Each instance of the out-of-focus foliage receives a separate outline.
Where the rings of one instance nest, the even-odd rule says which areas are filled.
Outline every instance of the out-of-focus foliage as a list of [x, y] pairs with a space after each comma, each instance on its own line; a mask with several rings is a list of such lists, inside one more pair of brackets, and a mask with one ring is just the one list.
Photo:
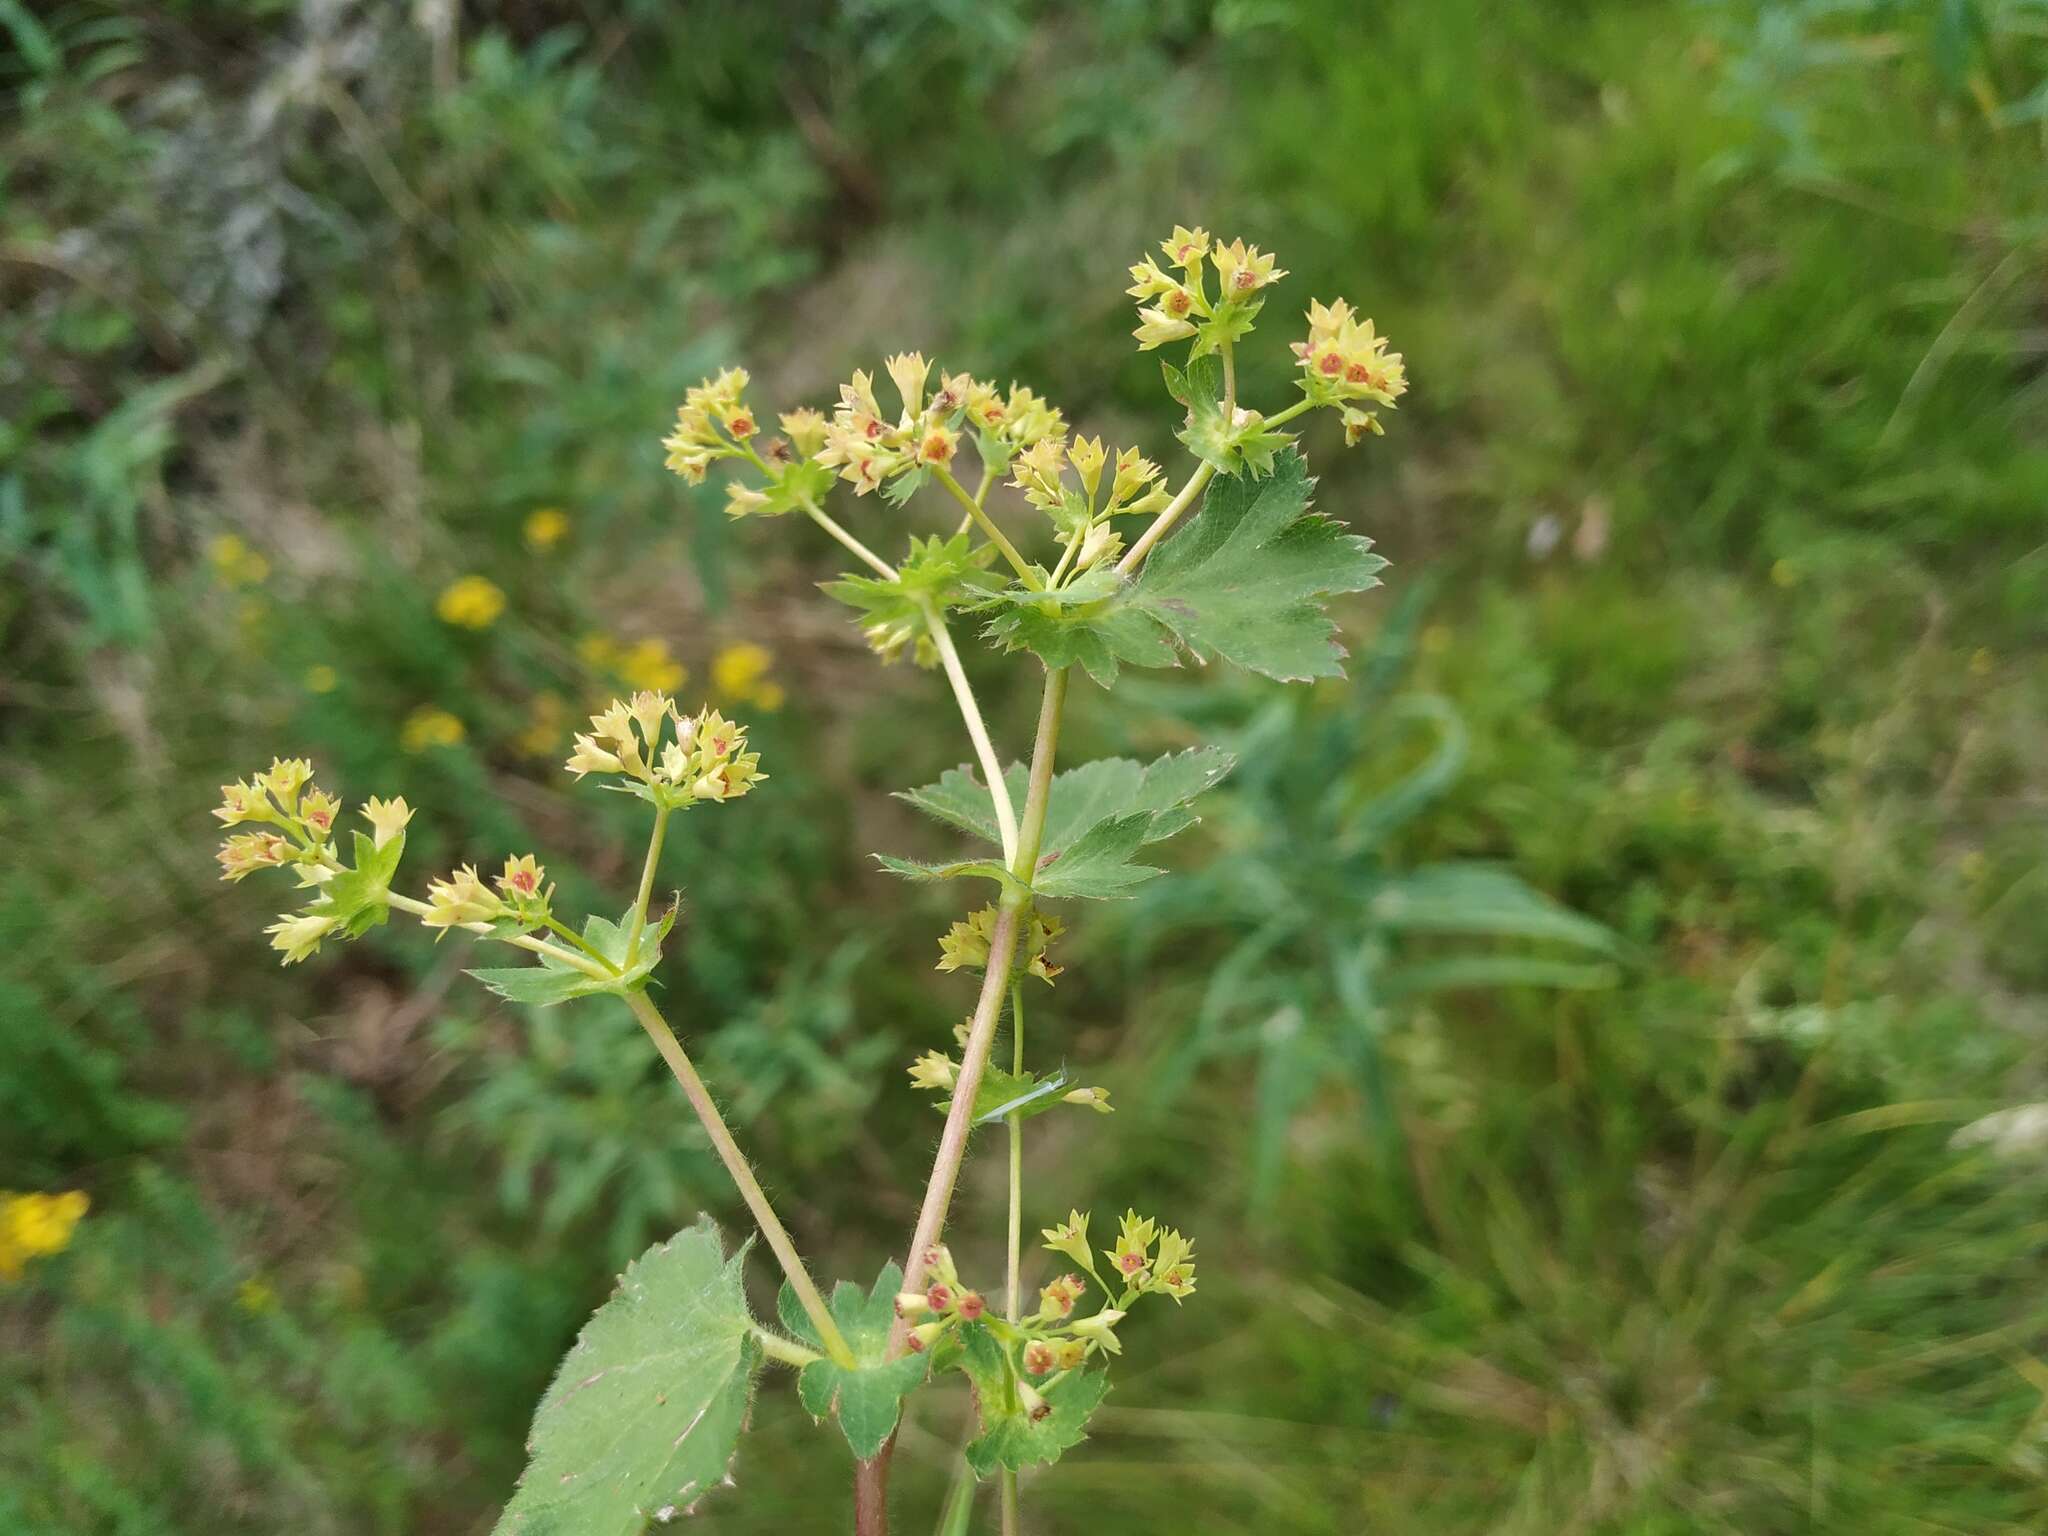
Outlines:
[[[1279, 247], [1291, 301], [1354, 292], [1416, 362], [1383, 462], [1329, 467], [1315, 497], [1439, 595], [1388, 633], [1350, 635], [1374, 683], [1289, 708], [1237, 694], [1238, 801], [1187, 836], [1255, 848], [1272, 890], [1149, 915], [1068, 962], [1069, 1061], [1124, 1109], [1085, 1130], [1101, 1203], [1172, 1204], [1202, 1246], [1205, 1305], [1182, 1318], [1172, 1365], [1123, 1384], [1032, 1506], [1048, 1525], [1185, 1530], [1190, 1487], [1217, 1528], [1351, 1533], [1362, 1508], [1416, 1531], [2036, 1531], [2046, 1518], [2038, 1161], [1954, 1130], [2043, 1091], [2048, 425], [2048, 14], [2033, 0], [1349, 4], [1347, 0], [888, 0], [612, 5], [0, 2], [0, 1189], [90, 1194], [69, 1240], [0, 1289], [0, 1529], [54, 1533], [486, 1530], [550, 1368], [633, 1252], [728, 1198], [704, 1146], [626, 1024], [499, 1008], [456, 988], [459, 948], [373, 937], [310, 989], [270, 974], [251, 892], [214, 881], [205, 806], [249, 740], [317, 754], [350, 793], [405, 793], [445, 837], [418, 865], [544, 841], [613, 887], [634, 858], [624, 827], [567, 808], [553, 767], [587, 701], [620, 685], [676, 687], [745, 716], [777, 768], [771, 814], [678, 829], [687, 900], [660, 982], [805, 1243], [869, 1274], [900, 1238], [934, 1123], [889, 1065], [949, 1039], [954, 994], [924, 981], [936, 913], [855, 858], [912, 827], [882, 791], [940, 776], [903, 743], [945, 737], [944, 700], [906, 668], [882, 682], [806, 588], [838, 568], [772, 548], [663, 475], [656, 439], [687, 382], [742, 354], [778, 399], [820, 398], [838, 359], [889, 339], [1029, 381], [1089, 429], [1117, 433], [1158, 397], [1156, 362], [1119, 348], [1124, 260], [1156, 225], [1195, 217]], [[1482, 867], [1588, 922], [1569, 944], [1395, 934], [1372, 898], [1423, 870]], [[720, 1528], [790, 1530], [840, 1477], [787, 1390], [766, 1390]], [[1375, 1001], [1368, 1059], [1340, 977], [1386, 982], [1449, 956], [1603, 967], [1596, 990], [1539, 968]], [[936, 1396], [902, 1431], [904, 1519], [937, 1515], [969, 1417]], [[1205, 691], [1166, 685], [1128, 740], [1077, 708], [1074, 750], [1149, 759], [1195, 739], [1175, 718]], [[1293, 367], [1281, 349], [1239, 360], [1247, 398], [1282, 398]], [[1260, 927], [1288, 913], [1284, 954], [1219, 969]], [[772, 693], [720, 654], [766, 632]], [[1185, 1077], [1169, 1121], [1140, 1113], [1166, 1068]], [[995, 699], [995, 727], [1018, 740], [1031, 701]], [[492, 605], [440, 599], [470, 576], [504, 594]]]

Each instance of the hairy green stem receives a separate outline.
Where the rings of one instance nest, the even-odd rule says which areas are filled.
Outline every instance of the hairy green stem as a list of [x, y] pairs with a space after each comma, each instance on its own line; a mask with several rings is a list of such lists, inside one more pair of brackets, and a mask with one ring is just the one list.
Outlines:
[[854, 1357], [791, 1241], [702, 1080], [669, 1025], [642, 990], [627, 992], [626, 1002], [676, 1078], [790, 1284], [827, 1353], [837, 1363], [850, 1369], [855, 1365]]
[[1177, 522], [1215, 473], [1214, 466], [1204, 461], [1194, 472], [1168, 505], [1117, 563], [1116, 570], [1126, 576], [1131, 574], [1155, 545]]
[[1015, 857], [1017, 844], [1017, 824], [1003, 770], [957, 650], [936, 604], [920, 598], [923, 615], [960, 710], [962, 718], [990, 790], [1006, 863]]
[[1036, 587], [1039, 583], [1029, 564], [995, 522], [949, 471], [938, 466], [934, 472], [937, 479], [954, 497], [997, 547], [1026, 586]]
[[883, 579], [893, 581], [898, 579], [900, 573], [812, 502], [806, 501], [801, 506], [812, 521], [873, 570]]
[[[1014, 1324], [1021, 1313], [1021, 1276], [1023, 1161], [1023, 1129], [1021, 1116], [1013, 1112], [1008, 1118], [1009, 1161], [1006, 1290], [1005, 1316]], [[1020, 1536], [1021, 1512], [1016, 1470], [1004, 1467], [999, 1477], [1002, 1536]], [[1020, 1076], [1024, 1070], [1024, 1037], [1023, 988], [1021, 982], [1013, 982], [1011, 992], [1012, 1071]]]
[[667, 805], [657, 807], [627, 940], [626, 963], [629, 968], [637, 962], [654, 880], [665, 837], [665, 828], [671, 812]]
[[[987, 1061], [1028, 904], [1025, 896], [1012, 892], [1001, 899], [990, 939], [990, 952], [945, 1125], [904, 1266], [907, 1289], [917, 1289], [924, 1273], [924, 1254], [940, 1237], [971, 1129], [974, 1102]], [[1010, 868], [1027, 876], [1035, 868], [1043, 832], [1067, 682], [1066, 669], [1049, 670], [1034, 745], [1026, 801], [1019, 832], [1019, 847]], [[892, 1335], [892, 1353], [900, 1353], [908, 1330], [900, 1319]]]
[[764, 1355], [771, 1360], [799, 1369], [824, 1357], [817, 1352], [770, 1330], [756, 1326], [753, 1331]]

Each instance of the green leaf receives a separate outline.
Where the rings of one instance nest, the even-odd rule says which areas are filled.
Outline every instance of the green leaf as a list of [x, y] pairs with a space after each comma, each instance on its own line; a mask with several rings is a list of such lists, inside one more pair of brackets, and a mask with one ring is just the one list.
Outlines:
[[920, 882], [967, 877], [987, 878], [1006, 886], [1015, 886], [1018, 882], [999, 861], [981, 860], [957, 861], [942, 864], [928, 863], [875, 853], [874, 858], [885, 869], [904, 878]]
[[325, 884], [313, 910], [336, 917], [352, 939], [385, 922], [389, 913], [388, 892], [404, 851], [405, 833], [397, 833], [379, 850], [370, 836], [358, 831], [351, 834], [355, 867], [338, 872]]
[[1290, 451], [1280, 458], [1271, 476], [1261, 481], [1221, 480], [1212, 483], [1202, 510], [1179, 535], [1160, 544], [1142, 570], [1127, 599], [1165, 627], [1196, 657], [1215, 655], [1278, 680], [1301, 681], [1340, 674], [1343, 651], [1321, 601], [1330, 594], [1369, 590], [1386, 562], [1371, 551], [1369, 539], [1344, 533], [1340, 524], [1307, 510], [1310, 482], [1300, 456]]
[[1614, 986], [1619, 979], [1617, 968], [1608, 964], [1567, 961], [1524, 955], [1471, 955], [1401, 966], [1381, 975], [1375, 992], [1382, 1001], [1391, 1002], [1436, 991], [1521, 986], [1547, 987], [1568, 990], [1596, 990]]
[[988, 1333], [979, 1324], [962, 1328], [964, 1350], [960, 1366], [974, 1384], [983, 1430], [965, 1449], [967, 1460], [978, 1476], [986, 1478], [1000, 1468], [1016, 1470], [1057, 1461], [1064, 1450], [1084, 1440], [1086, 1424], [1110, 1388], [1106, 1371], [1072, 1371], [1041, 1391], [1052, 1411], [1036, 1422], [1012, 1405], [1000, 1346], [990, 1336], [978, 1342], [967, 1335]]
[[922, 541], [912, 536], [909, 551], [894, 580], [853, 573], [820, 585], [827, 595], [862, 612], [866, 627], [916, 634], [924, 630], [923, 604], [929, 602], [943, 610], [980, 594], [986, 583], [984, 569], [997, 552], [991, 547], [972, 548], [970, 534], [962, 533], [948, 540], [935, 535]]
[[[1185, 374], [1163, 364], [1168, 392], [1189, 410], [1185, 425], [1175, 434], [1191, 452], [1226, 475], [1235, 478], [1249, 469], [1255, 477], [1273, 472], [1277, 455], [1292, 444], [1293, 436], [1267, 428], [1259, 417], [1237, 425], [1224, 416], [1221, 401], [1222, 382], [1220, 358], [1204, 355], [1203, 337], [1199, 337]], [[1220, 340], [1237, 321], [1232, 320], [1214, 334]]]
[[1133, 582], [1089, 572], [1077, 583], [1086, 602], [1012, 587], [993, 594], [983, 606], [994, 614], [985, 632], [1010, 649], [1029, 649], [1051, 666], [1082, 665], [1104, 686], [1116, 679], [1118, 662], [1166, 666], [1184, 651], [1202, 660], [1215, 655], [1284, 682], [1339, 675], [1344, 654], [1323, 603], [1332, 594], [1369, 590], [1386, 562], [1363, 539], [1308, 508], [1309, 480], [1300, 457], [1290, 449], [1272, 458], [1270, 475], [1263, 480], [1222, 479], [1212, 482], [1201, 509], [1178, 534], [1159, 545]]
[[1098, 822], [1069, 847], [1043, 858], [1031, 884], [1036, 895], [1053, 899], [1072, 897], [1115, 900], [1130, 895], [1134, 887], [1164, 872], [1157, 867], [1132, 863], [1133, 854], [1150, 839], [1148, 835], [1154, 814], [1141, 812]]
[[[985, 1068], [975, 1096], [972, 1124], [979, 1125], [1014, 1117], [1019, 1120], [1029, 1119], [1060, 1106], [1060, 1095], [1072, 1087], [1074, 1081], [1063, 1069], [1042, 1080], [1031, 1072], [1012, 1073], [990, 1063]], [[949, 1111], [952, 1097], [950, 1090], [939, 1089], [933, 1109], [941, 1115]]]
[[622, 995], [644, 988], [661, 957], [661, 946], [677, 917], [673, 906], [643, 929], [638, 960], [628, 965], [630, 910], [618, 924], [594, 915], [585, 920], [584, 941], [620, 969], [617, 976], [593, 976], [549, 955], [540, 955], [535, 966], [472, 969], [466, 973], [509, 1001], [534, 1006], [551, 1006], [580, 997], [603, 994]]
[[586, 1324], [536, 1411], [528, 1443], [529, 1462], [495, 1529], [496, 1536], [640, 1536], [652, 1523], [689, 1510], [724, 1480], [747, 1416], [760, 1355], [741, 1286], [745, 1248], [727, 1260], [716, 1228], [706, 1220], [650, 1250], [629, 1267], [614, 1295]]
[[[1040, 896], [1120, 896], [1160, 871], [1127, 862], [1137, 847], [1169, 837], [1195, 823], [1188, 802], [1223, 779], [1235, 765], [1231, 754], [1214, 748], [1198, 748], [1162, 757], [1148, 766], [1124, 758], [1100, 759], [1058, 774], [1051, 785], [1034, 889]], [[994, 845], [999, 839], [992, 795], [966, 768], [951, 769], [936, 783], [897, 796], [955, 827]], [[912, 878], [940, 878], [958, 874], [1000, 874], [1001, 866], [983, 861], [929, 866], [878, 856], [886, 867]], [[1021, 803], [1026, 791], [1027, 769], [1013, 764], [1004, 775], [1013, 803]]]
[[1006, 587], [993, 594], [984, 606], [993, 613], [983, 632], [1007, 651], [1027, 650], [1055, 669], [1080, 664], [1101, 687], [1113, 686], [1122, 662], [1151, 667], [1174, 666], [1178, 656], [1170, 636], [1144, 612], [1119, 601], [1129, 583], [1106, 562], [1092, 568], [1063, 587], [1050, 592], [1018, 586]]
[[[871, 1461], [897, 1427], [902, 1398], [924, 1380], [928, 1363], [923, 1356], [909, 1353], [890, 1361], [887, 1344], [895, 1321], [894, 1302], [902, 1286], [902, 1270], [892, 1261], [884, 1266], [868, 1295], [845, 1280], [835, 1286], [828, 1308], [857, 1361], [853, 1369], [841, 1366], [827, 1357], [806, 1365], [799, 1375], [799, 1399], [816, 1419], [834, 1413], [856, 1459]], [[779, 1295], [778, 1312], [786, 1330], [821, 1351], [823, 1343], [787, 1282]]]
[[1427, 867], [1389, 881], [1372, 899], [1372, 916], [1384, 926], [1402, 931], [1491, 936], [1553, 941], [1611, 954], [1617, 946], [1616, 935], [1602, 924], [1565, 909], [1509, 872], [1481, 864], [1445, 865]]

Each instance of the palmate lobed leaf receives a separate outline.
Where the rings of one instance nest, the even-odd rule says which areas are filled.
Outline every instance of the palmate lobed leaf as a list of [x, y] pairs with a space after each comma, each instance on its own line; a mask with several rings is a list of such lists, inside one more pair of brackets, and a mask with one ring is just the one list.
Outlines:
[[605, 994], [622, 995], [645, 987], [661, 957], [661, 946], [677, 917], [673, 906], [643, 930], [639, 960], [628, 966], [629, 933], [626, 926], [595, 915], [587, 918], [583, 938], [591, 947], [621, 969], [619, 976], [594, 977], [543, 954], [536, 965], [473, 969], [466, 972], [500, 997], [529, 1006], [551, 1006], [580, 997]]
[[[1162, 757], [1148, 766], [1123, 758], [1100, 759], [1056, 775], [1050, 791], [1034, 891], [1044, 897], [1119, 898], [1161, 871], [1131, 861], [1138, 847], [1172, 836], [1196, 821], [1188, 803], [1228, 775], [1235, 763], [1230, 754], [1214, 748], [1198, 748]], [[968, 769], [951, 769], [935, 784], [898, 794], [903, 799], [944, 822], [994, 845], [1000, 839], [991, 794]], [[978, 875], [1007, 880], [999, 862], [978, 859], [931, 866], [878, 855], [885, 867], [908, 878], [925, 879]], [[1014, 804], [1025, 795], [1027, 769], [1015, 763], [1004, 776]]]
[[[895, 1430], [903, 1397], [925, 1379], [928, 1362], [923, 1355], [907, 1354], [892, 1360], [888, 1358], [889, 1337], [895, 1321], [894, 1303], [902, 1285], [902, 1269], [892, 1261], [885, 1265], [868, 1294], [846, 1280], [836, 1284], [829, 1303], [830, 1312], [856, 1359], [856, 1367], [846, 1368], [826, 1357], [806, 1365], [799, 1375], [799, 1399], [816, 1419], [834, 1414], [856, 1459], [871, 1460]], [[813, 1348], [823, 1350], [823, 1344], [791, 1287], [785, 1282], [778, 1299], [778, 1314], [786, 1330]]]
[[1184, 653], [1202, 659], [1217, 657], [1284, 682], [1339, 675], [1344, 652], [1323, 603], [1331, 595], [1370, 590], [1387, 562], [1372, 551], [1369, 540], [1308, 509], [1312, 482], [1299, 455], [1290, 449], [1277, 453], [1265, 478], [1224, 477], [1212, 482], [1201, 509], [1178, 534], [1162, 542], [1133, 581], [1099, 569], [1081, 577], [1079, 594], [1045, 594], [1011, 586], [990, 598], [987, 634], [1007, 649], [1028, 649], [1052, 666], [1082, 665], [1104, 687], [1114, 682], [1121, 662], [1152, 666], [1172, 664]]
[[747, 1416], [760, 1355], [741, 1285], [745, 1247], [727, 1259], [716, 1227], [706, 1219], [653, 1248], [629, 1266], [614, 1296], [589, 1319], [535, 1413], [528, 1444], [529, 1464], [494, 1529], [494, 1536], [638, 1536], [653, 1523], [693, 1508], [703, 1495], [724, 1482]]

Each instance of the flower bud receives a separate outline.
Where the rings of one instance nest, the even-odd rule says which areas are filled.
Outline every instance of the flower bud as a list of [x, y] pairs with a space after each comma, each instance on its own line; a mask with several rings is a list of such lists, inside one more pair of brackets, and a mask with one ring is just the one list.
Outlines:
[[906, 1342], [912, 1352], [921, 1353], [930, 1348], [944, 1332], [948, 1325], [947, 1321], [932, 1321], [910, 1329]]
[[934, 1283], [927, 1291], [925, 1297], [929, 1309], [943, 1312], [952, 1309], [955, 1299], [953, 1289], [944, 1283]]
[[1049, 1342], [1042, 1340], [1031, 1340], [1025, 1347], [1022, 1354], [1023, 1369], [1031, 1375], [1042, 1376], [1051, 1372], [1057, 1364], [1056, 1350]]
[[364, 802], [360, 810], [362, 817], [370, 823], [373, 834], [373, 846], [380, 850], [404, 830], [414, 813], [402, 797], [386, 801], [373, 797]]
[[927, 1294], [915, 1292], [901, 1292], [895, 1299], [894, 1309], [897, 1316], [906, 1319], [923, 1315], [931, 1309]]
[[1038, 1392], [1027, 1383], [1020, 1380], [1016, 1383], [1020, 1405], [1029, 1419], [1034, 1423], [1044, 1420], [1052, 1411], [1051, 1404]]
[[955, 1309], [962, 1319], [970, 1322], [978, 1320], [984, 1313], [986, 1304], [980, 1293], [969, 1290], [961, 1293], [958, 1298]]

